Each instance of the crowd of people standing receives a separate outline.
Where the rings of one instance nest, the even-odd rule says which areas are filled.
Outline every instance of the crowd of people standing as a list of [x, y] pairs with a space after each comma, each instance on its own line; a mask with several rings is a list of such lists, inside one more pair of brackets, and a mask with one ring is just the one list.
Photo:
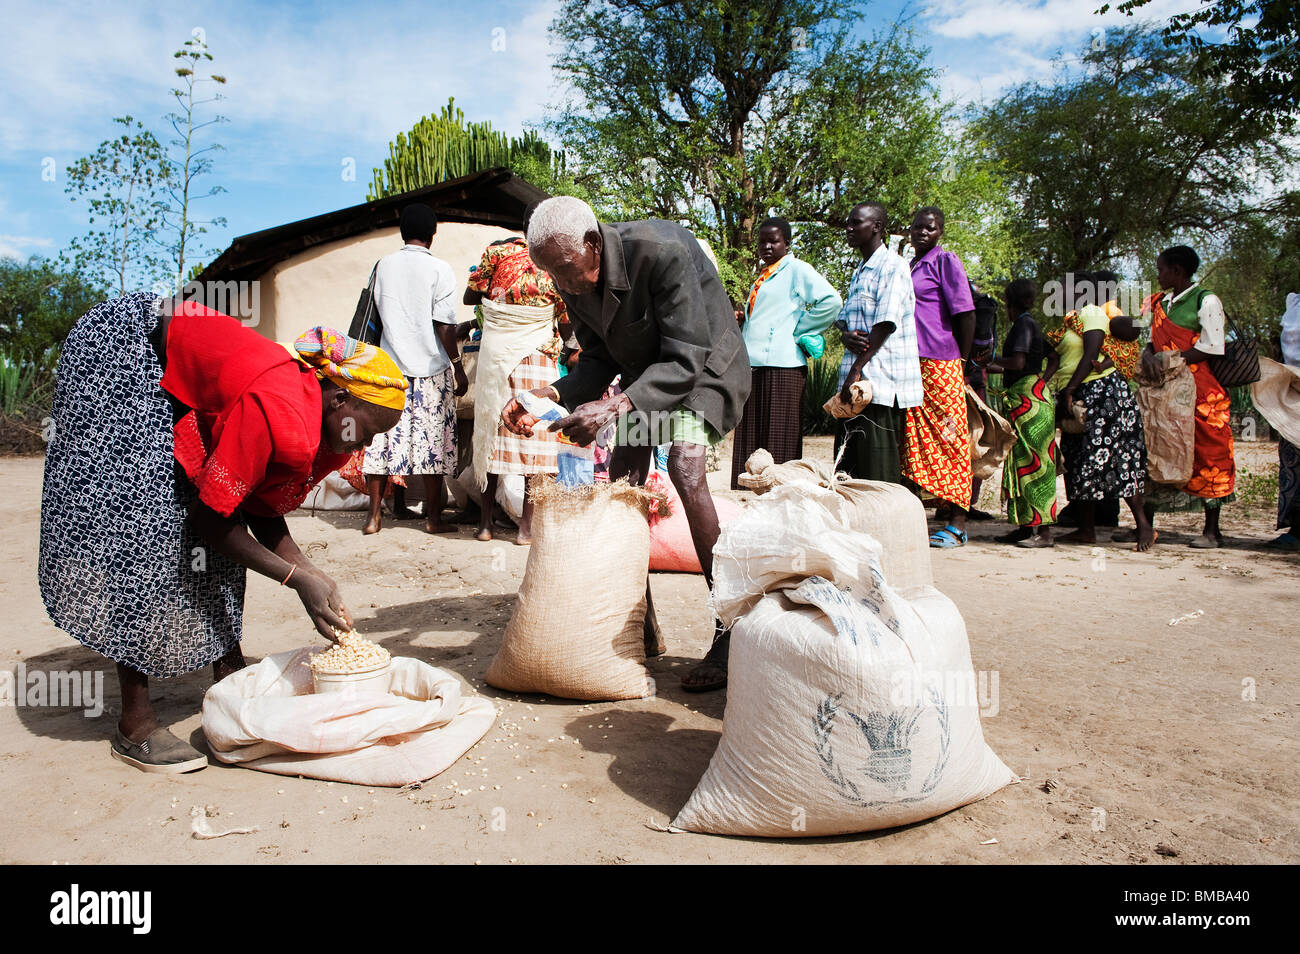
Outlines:
[[[1001, 293], [1009, 330], [998, 349], [988, 328], [977, 337], [977, 291], [958, 256], [943, 247], [944, 212], [918, 208], [909, 227], [910, 262], [890, 247], [887, 209], [869, 201], [851, 209], [844, 240], [859, 258], [843, 296], [795, 253], [792, 225], [775, 216], [757, 224], [759, 273], [740, 307], [729, 299], [708, 249], [681, 225], [659, 221], [602, 224], [581, 200], [560, 196], [538, 205], [521, 236], [487, 246], [460, 299], [482, 312], [475, 328], [458, 327], [454, 302], [462, 284], [431, 249], [437, 221], [428, 206], [412, 205], [401, 213], [402, 247], [376, 263], [371, 288], [382, 327], [377, 346], [325, 327], [312, 328], [286, 349], [202, 305], [138, 294], [103, 303], [78, 321], [61, 352], [43, 489], [40, 566], [41, 594], [55, 624], [116, 663], [124, 707], [111, 744], [114, 757], [149, 772], [181, 772], [206, 764], [203, 756], [159, 724], [149, 699], [148, 678], [178, 675], [212, 663], [218, 680], [240, 668], [245, 570], [252, 569], [295, 591], [317, 631], [330, 640], [353, 623], [336, 585], [295, 545], [285, 519], [329, 473], [359, 459], [371, 500], [365, 533], [379, 532], [386, 484], [423, 477], [425, 531], [443, 533], [446, 481], [471, 469], [479, 500], [477, 539], [492, 539], [497, 481], [557, 473], [557, 440], [583, 445], [633, 413], [652, 419], [648, 439], [618, 442], [607, 455], [608, 478], [643, 482], [658, 455], [679, 498], [707, 585], [720, 523], [706, 476], [707, 450], [734, 431], [733, 475], [761, 447], [778, 463], [800, 457], [808, 358], [820, 356], [833, 324], [844, 347], [837, 380], [840, 401], [856, 410], [836, 426], [837, 467], [853, 477], [900, 483], [937, 504], [941, 517], [931, 547], [961, 548], [979, 489], [972, 466], [968, 408], [989, 374], [998, 375], [1015, 441], [1003, 465], [1001, 492], [1013, 530], [994, 539], [1028, 548], [1095, 542], [1101, 509], [1127, 503], [1135, 528], [1117, 536], [1146, 551], [1156, 542], [1156, 513], [1197, 507], [1206, 520], [1193, 548], [1222, 547], [1221, 507], [1232, 500], [1236, 481], [1229, 395], [1211, 366], [1228, 346], [1223, 304], [1195, 281], [1199, 258], [1188, 246], [1167, 247], [1154, 262], [1162, 291], [1145, 301], [1151, 340], [1143, 349], [1138, 324], [1119, 307], [1113, 273], [1073, 273], [1061, 326], [1046, 332], [1036, 317], [1037, 288], [1025, 278], [1010, 280]], [[1153, 375], [1172, 358], [1186, 363], [1196, 384], [1191, 476], [1171, 485], [1150, 480], [1143, 418], [1128, 380]], [[1300, 450], [1281, 442], [1277, 548], [1300, 550]], [[681, 681], [690, 692], [725, 687], [730, 632], [715, 619], [713, 645]], [[1282, 324], [1283, 360], [1300, 368], [1300, 295], [1292, 295]], [[541, 429], [523, 405], [525, 391], [562, 407], [568, 415]], [[470, 392], [476, 402], [470, 461], [457, 431], [456, 402]], [[1063, 473], [1075, 530], [1058, 539], [1057, 475]], [[466, 332], [477, 338], [478, 368], [472, 391], [460, 347]], [[653, 605], [647, 590], [646, 652], [657, 652]], [[517, 543], [530, 542], [528, 499], [519, 513]]]

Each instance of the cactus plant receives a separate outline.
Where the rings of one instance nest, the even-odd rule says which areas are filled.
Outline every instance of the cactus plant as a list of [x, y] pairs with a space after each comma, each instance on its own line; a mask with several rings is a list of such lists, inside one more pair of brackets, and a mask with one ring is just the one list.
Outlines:
[[490, 122], [466, 122], [463, 111], [455, 107], [453, 97], [437, 116], [425, 116], [407, 133], [400, 133], [389, 145], [389, 154], [383, 164], [383, 169], [375, 168], [367, 197], [368, 201], [412, 190], [494, 167], [510, 167], [523, 157], [536, 160], [544, 166], [562, 173], [564, 166], [564, 153], [553, 151], [535, 131], [529, 130], [520, 137], [508, 137], [503, 133], [493, 130]]

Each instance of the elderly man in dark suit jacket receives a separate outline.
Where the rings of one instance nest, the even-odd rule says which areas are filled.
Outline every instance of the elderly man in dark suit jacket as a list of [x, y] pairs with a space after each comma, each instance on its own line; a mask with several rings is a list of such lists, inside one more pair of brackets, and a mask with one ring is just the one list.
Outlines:
[[[677, 224], [657, 220], [599, 225], [589, 205], [573, 197], [557, 197], [538, 204], [529, 223], [528, 240], [533, 262], [550, 273], [565, 302], [582, 350], [576, 368], [566, 377], [534, 393], [553, 398], [570, 410], [571, 415], [551, 425], [579, 443], [589, 443], [608, 422], [620, 420], [620, 439], [611, 457], [610, 478], [644, 482], [654, 445], [671, 441], [668, 473], [680, 496], [706, 582], [712, 587], [712, 552], [720, 527], [706, 477], [706, 450], [738, 424], [750, 389], [750, 365], [732, 307], [713, 265], [695, 236]], [[714, 643], [705, 659], [683, 679], [683, 688], [699, 692], [725, 686], [728, 633], [716, 622]], [[502, 412], [507, 425], [522, 432], [523, 409], [513, 401]], [[620, 375], [620, 395], [602, 397], [615, 375]], [[647, 613], [647, 651], [653, 626], [652, 608]]]

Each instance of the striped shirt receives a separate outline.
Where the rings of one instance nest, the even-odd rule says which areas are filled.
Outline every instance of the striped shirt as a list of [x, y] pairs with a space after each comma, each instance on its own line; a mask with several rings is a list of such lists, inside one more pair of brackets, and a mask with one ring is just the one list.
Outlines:
[[[924, 398], [915, 321], [915, 295], [909, 267], [905, 260], [882, 244], [872, 255], [858, 266], [853, 275], [839, 317], [852, 331], [869, 332], [877, 323], [890, 322], [896, 327], [878, 351], [872, 356], [863, 369], [863, 377], [871, 383], [874, 403], [905, 408], [920, 406]], [[838, 380], [841, 388], [857, 356], [845, 350]]]

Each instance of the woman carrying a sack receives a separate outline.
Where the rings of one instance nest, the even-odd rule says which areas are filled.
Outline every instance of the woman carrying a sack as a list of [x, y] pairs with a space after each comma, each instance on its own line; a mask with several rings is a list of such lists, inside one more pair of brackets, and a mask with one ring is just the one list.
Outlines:
[[1199, 266], [1199, 256], [1188, 246], [1175, 246], [1162, 251], [1156, 261], [1158, 283], [1169, 292], [1151, 296], [1143, 307], [1144, 314], [1151, 314], [1151, 343], [1143, 354], [1143, 366], [1151, 366], [1149, 377], [1155, 377], [1154, 352], [1178, 350], [1191, 369], [1196, 382], [1193, 475], [1182, 488], [1165, 486], [1149, 488], [1145, 503], [1149, 519], [1157, 510], [1180, 511], [1203, 509], [1205, 514], [1204, 533], [1190, 542], [1193, 548], [1218, 548], [1224, 543], [1219, 524], [1221, 504], [1235, 499], [1234, 441], [1230, 425], [1230, 396], [1211, 371], [1208, 358], [1225, 354], [1225, 313], [1218, 297], [1200, 288], [1192, 278]]
[[994, 538], [998, 541], [1028, 548], [1053, 547], [1051, 525], [1057, 520], [1056, 483], [1058, 455], [1054, 404], [1044, 375], [1048, 348], [1041, 329], [1030, 313], [1035, 299], [1034, 285], [1029, 279], [1016, 279], [1007, 286], [1004, 299], [1008, 316], [1016, 315], [1003, 346], [1001, 357], [985, 366], [988, 372], [1002, 375], [1009, 420], [1018, 438], [1003, 466], [1003, 496], [1006, 502], [1008, 519], [1018, 529]]
[[246, 569], [251, 569], [296, 592], [317, 630], [332, 641], [334, 628], [352, 628], [337, 586], [297, 548], [284, 519], [319, 482], [377, 435], [395, 426], [405, 403], [406, 381], [387, 353], [327, 328], [313, 328], [288, 348], [271, 342], [240, 322], [192, 302], [173, 304], [138, 292], [98, 305], [77, 321], [61, 351], [53, 409], [54, 435], [47, 451], [42, 494], [39, 579], [43, 601], [55, 625], [116, 664], [123, 708], [111, 745], [112, 757], [150, 773], [178, 773], [204, 767], [207, 758], [159, 724], [149, 697], [149, 679], [177, 676], [213, 663], [216, 682], [245, 665], [240, 648]]
[[[474, 392], [475, 420], [473, 447], [473, 472], [484, 497], [475, 539], [490, 542], [500, 475], [525, 475], [526, 490], [516, 540], [518, 546], [531, 543], [532, 491], [536, 476], [558, 473], [558, 437], [546, 431], [522, 437], [509, 430], [500, 421], [501, 410], [516, 393], [549, 386], [561, 376], [558, 365], [569, 330], [565, 305], [550, 276], [531, 261], [527, 240], [517, 237], [487, 246], [477, 269], [471, 275], [463, 301], [481, 308], [484, 318]], [[532, 209], [523, 218], [526, 230]]]

